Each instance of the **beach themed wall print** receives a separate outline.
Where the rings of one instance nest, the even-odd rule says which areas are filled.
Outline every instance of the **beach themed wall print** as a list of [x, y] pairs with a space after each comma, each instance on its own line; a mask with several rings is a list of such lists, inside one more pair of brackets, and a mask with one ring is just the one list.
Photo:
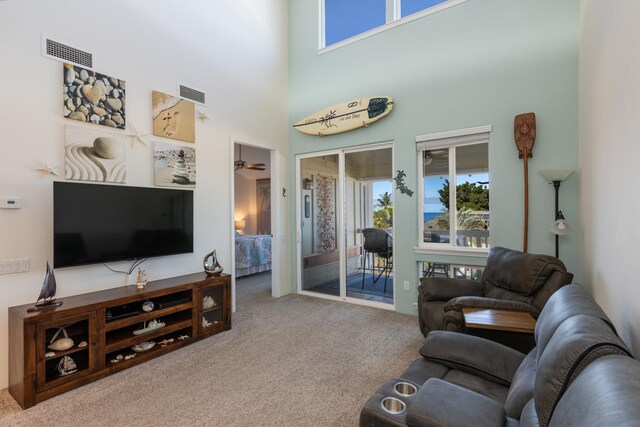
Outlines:
[[125, 183], [127, 171], [125, 143], [124, 135], [116, 133], [85, 127], [65, 126], [65, 179], [91, 181]]
[[64, 114], [65, 118], [117, 128], [124, 129], [126, 124], [125, 117], [125, 81], [69, 64], [64, 64], [63, 89]]
[[156, 186], [166, 186], [188, 188], [195, 188], [196, 180], [196, 152], [194, 147], [170, 143], [154, 141], [154, 174]]
[[195, 106], [192, 102], [153, 90], [152, 95], [153, 121], [153, 135], [188, 142], [195, 143]]

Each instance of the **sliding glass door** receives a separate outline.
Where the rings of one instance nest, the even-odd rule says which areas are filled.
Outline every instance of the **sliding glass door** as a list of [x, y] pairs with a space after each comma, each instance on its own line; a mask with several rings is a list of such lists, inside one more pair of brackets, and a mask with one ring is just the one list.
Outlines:
[[341, 255], [338, 230], [341, 225], [339, 214], [340, 168], [340, 157], [337, 153], [320, 156], [303, 158], [299, 160], [300, 191], [299, 195], [300, 229], [301, 279], [301, 290], [328, 295], [340, 296], [340, 261]]
[[297, 196], [299, 291], [305, 293], [370, 305], [392, 306], [394, 293], [393, 270], [393, 151], [391, 143], [361, 148], [326, 152], [319, 155], [302, 155], [297, 157], [297, 173], [298, 187]]
[[345, 189], [344, 194], [346, 273], [346, 297], [388, 304], [393, 304], [393, 187], [392, 181], [393, 173], [393, 148], [384, 146], [345, 152]]

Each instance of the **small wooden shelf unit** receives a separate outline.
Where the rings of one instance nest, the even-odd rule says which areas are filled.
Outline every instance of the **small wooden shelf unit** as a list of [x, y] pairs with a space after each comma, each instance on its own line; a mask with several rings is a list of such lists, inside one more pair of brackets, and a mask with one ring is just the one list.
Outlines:
[[[145, 288], [140, 290], [133, 286], [121, 287], [64, 298], [62, 306], [29, 313], [32, 304], [9, 308], [9, 392], [24, 409], [44, 400], [159, 356], [199, 340], [231, 328], [231, 302], [230, 275], [208, 277], [203, 272], [183, 276], [149, 282]], [[74, 344], [69, 350], [54, 351], [55, 355], [45, 356], [51, 350], [47, 348], [55, 333], [63, 326]], [[78, 370], [67, 375], [60, 375], [57, 366], [65, 356], [72, 358]], [[153, 319], [164, 322], [164, 327], [139, 335], [133, 335], [134, 331]], [[155, 347], [141, 353], [134, 352], [131, 347], [145, 341], [155, 341]], [[202, 304], [204, 297], [212, 297], [215, 307], [204, 310]], [[144, 312], [141, 305], [147, 301], [152, 301], [156, 307], [150, 312]], [[107, 317], [107, 312], [116, 313], [112, 319]], [[127, 314], [117, 318], [118, 312]], [[78, 346], [83, 340], [87, 346]]]

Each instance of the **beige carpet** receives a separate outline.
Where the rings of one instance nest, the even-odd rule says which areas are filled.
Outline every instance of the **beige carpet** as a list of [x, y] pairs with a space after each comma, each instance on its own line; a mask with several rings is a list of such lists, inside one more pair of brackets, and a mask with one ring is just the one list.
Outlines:
[[269, 273], [238, 281], [238, 307], [231, 330], [120, 373], [43, 402], [25, 411], [20, 411], [5, 390], [0, 393], [0, 425], [5, 426], [111, 426], [185, 426], [357, 426], [360, 409], [368, 397], [386, 380], [401, 373], [417, 356], [421, 338], [416, 318], [383, 310], [295, 295], [274, 299], [270, 297]]

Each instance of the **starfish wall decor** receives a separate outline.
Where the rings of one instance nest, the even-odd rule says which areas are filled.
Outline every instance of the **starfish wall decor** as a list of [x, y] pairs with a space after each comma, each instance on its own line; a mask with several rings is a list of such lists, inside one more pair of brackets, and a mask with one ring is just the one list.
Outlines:
[[207, 116], [207, 114], [199, 110], [197, 112], [198, 116], [196, 117], [201, 120], [204, 124], [205, 122], [206, 121], [211, 119]]
[[46, 160], [42, 162], [41, 166], [36, 169], [36, 170], [41, 172], [47, 175], [53, 175], [59, 177], [59, 176], [55, 169], [59, 166], [55, 165], [52, 165], [47, 161]]
[[131, 131], [125, 135], [128, 137], [133, 138], [133, 143], [138, 142], [140, 142], [146, 146], [149, 146], [148, 142], [144, 139], [144, 137], [150, 135], [150, 133], [142, 133], [138, 131], [133, 121], [129, 120]]

